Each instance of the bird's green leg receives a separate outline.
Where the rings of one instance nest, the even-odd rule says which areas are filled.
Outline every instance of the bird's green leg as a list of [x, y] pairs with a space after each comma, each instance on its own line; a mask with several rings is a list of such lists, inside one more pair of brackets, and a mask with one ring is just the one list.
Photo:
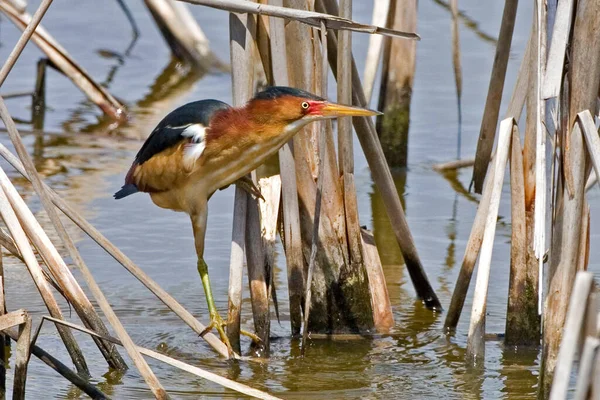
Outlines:
[[[203, 259], [199, 257], [198, 262], [198, 269], [202, 282], [205, 293], [211, 321], [201, 334], [202, 336], [209, 332], [213, 328], [217, 330], [222, 340], [227, 346], [231, 354], [232, 349], [228, 338], [223, 327], [226, 325], [226, 321], [223, 320], [217, 310], [215, 304], [212, 294], [207, 265]], [[244, 330], [240, 330], [241, 334], [250, 338], [256, 343], [260, 343], [261, 339], [255, 334]]]
[[230, 353], [233, 352], [228, 338], [224, 330], [225, 322], [221, 317], [216, 308], [210, 283], [207, 265], [203, 258], [199, 257], [198, 260], [198, 271], [200, 275], [204, 290], [207, 302], [210, 318], [210, 323], [201, 334], [202, 336], [209, 332], [212, 328], [216, 329], [219, 334], [221, 339], [226, 345]]
[[[196, 212], [190, 214], [194, 234], [195, 244], [198, 259], [197, 264], [198, 271], [200, 275], [206, 298], [210, 317], [210, 323], [199, 335], [203, 336], [214, 328], [219, 334], [222, 341], [227, 347], [230, 354], [234, 353], [233, 352], [230, 342], [225, 332], [224, 327], [226, 323], [217, 311], [213, 296], [209, 278], [208, 267], [203, 257], [207, 217], [207, 210], [206, 203], [203, 202], [198, 205]], [[261, 340], [254, 334], [242, 330], [241, 333], [251, 338], [257, 342]]]

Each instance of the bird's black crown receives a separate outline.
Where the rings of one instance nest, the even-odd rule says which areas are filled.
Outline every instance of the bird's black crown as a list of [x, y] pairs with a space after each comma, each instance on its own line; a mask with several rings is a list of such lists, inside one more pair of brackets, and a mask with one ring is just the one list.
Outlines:
[[260, 100], [271, 100], [279, 98], [283, 96], [292, 96], [310, 99], [318, 101], [323, 101], [326, 100], [309, 92], [295, 88], [280, 86], [273, 86], [267, 88], [261, 92], [257, 93], [254, 98]]

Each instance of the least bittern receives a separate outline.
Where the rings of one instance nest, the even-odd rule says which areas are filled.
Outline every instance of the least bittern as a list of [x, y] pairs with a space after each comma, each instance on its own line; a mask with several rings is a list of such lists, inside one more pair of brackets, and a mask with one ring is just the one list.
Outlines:
[[[117, 200], [137, 192], [149, 193], [153, 202], [159, 207], [187, 213], [191, 218], [198, 260], [197, 265], [204, 289], [210, 315], [210, 323], [207, 330], [215, 328], [231, 353], [231, 347], [223, 328], [224, 322], [216, 309], [210, 285], [207, 265], [203, 258], [207, 216], [207, 203], [212, 194], [218, 189], [240, 180], [263, 163], [275, 153], [303, 127], [313, 121], [346, 116], [374, 116], [377, 112], [361, 108], [332, 103], [305, 91], [287, 87], [271, 87], [259, 93], [244, 106], [236, 108], [216, 100], [201, 100], [184, 105], [167, 115], [152, 132], [138, 153], [125, 179], [125, 184], [114, 196]], [[245, 188], [249, 187], [247, 181], [242, 181]]]

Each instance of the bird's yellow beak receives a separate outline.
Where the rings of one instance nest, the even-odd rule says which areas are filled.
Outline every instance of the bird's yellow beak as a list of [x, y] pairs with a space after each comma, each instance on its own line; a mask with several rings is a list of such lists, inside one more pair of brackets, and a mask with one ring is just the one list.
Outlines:
[[382, 115], [383, 113], [376, 111], [358, 107], [343, 105], [335, 103], [325, 102], [323, 106], [319, 110], [322, 116], [328, 118], [342, 117], [351, 116], [359, 117], [360, 116], [369, 116]]

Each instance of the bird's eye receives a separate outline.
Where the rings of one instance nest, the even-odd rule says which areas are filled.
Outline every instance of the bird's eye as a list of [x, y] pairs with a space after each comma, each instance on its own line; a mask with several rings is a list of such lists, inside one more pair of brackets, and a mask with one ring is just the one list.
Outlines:
[[305, 110], [309, 108], [309, 103], [307, 102], [302, 102], [301, 106], [303, 110], [304, 109]]

